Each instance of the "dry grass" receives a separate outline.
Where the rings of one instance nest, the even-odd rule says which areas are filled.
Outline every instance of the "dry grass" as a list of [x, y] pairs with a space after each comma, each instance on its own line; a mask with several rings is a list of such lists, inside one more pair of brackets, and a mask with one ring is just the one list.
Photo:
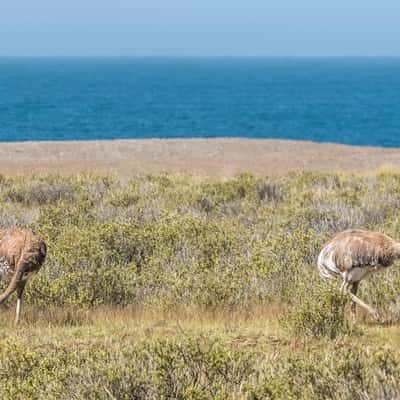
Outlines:
[[[24, 310], [24, 318], [17, 330], [22, 332], [33, 329], [54, 332], [58, 330], [63, 331], [67, 329], [99, 330], [106, 331], [110, 329], [126, 332], [132, 331], [140, 333], [140, 337], [188, 334], [194, 333], [205, 334], [212, 331], [230, 333], [243, 333], [248, 330], [265, 334], [271, 334], [278, 331], [282, 332], [279, 326], [279, 318], [284, 310], [281, 304], [261, 307], [255, 307], [250, 309], [218, 307], [211, 308], [197, 307], [187, 307], [181, 306], [170, 308], [151, 306], [142, 307], [138, 306], [129, 306], [124, 308], [103, 306], [89, 309], [61, 307], [53, 307], [39, 308], [27, 306]], [[0, 322], [4, 332], [14, 330], [13, 323], [14, 311], [11, 307], [1, 312]]]
[[[28, 306], [24, 309], [23, 320], [16, 329], [13, 325], [14, 312], [12, 308], [2, 309], [0, 315], [1, 337], [7, 337], [12, 333], [22, 338], [27, 337], [38, 343], [49, 340], [66, 339], [68, 332], [87, 339], [92, 336], [105, 339], [111, 336], [128, 338], [133, 341], [140, 341], [155, 338], [191, 336], [223, 337], [229, 342], [246, 344], [247, 339], [251, 342], [254, 338], [258, 338], [257, 344], [261, 346], [271, 343], [310, 343], [310, 339], [292, 336], [281, 323], [288, 310], [285, 306], [277, 304], [268, 306], [256, 307], [246, 309], [234, 307], [230, 308], [222, 307], [207, 308], [201, 307], [176, 307], [170, 308], [146, 306], [147, 307], [131, 306], [122, 308], [104, 306], [91, 309], [60, 307], [37, 308]], [[373, 337], [376, 345], [400, 345], [400, 324], [390, 322], [378, 323], [372, 322], [363, 310], [358, 310], [356, 326], [362, 330], [363, 334], [356, 341], [368, 342], [368, 338]]]

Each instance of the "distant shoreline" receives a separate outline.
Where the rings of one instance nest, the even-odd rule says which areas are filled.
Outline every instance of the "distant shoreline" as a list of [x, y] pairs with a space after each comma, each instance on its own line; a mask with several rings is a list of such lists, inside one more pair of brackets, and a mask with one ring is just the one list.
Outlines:
[[230, 176], [242, 172], [251, 172], [258, 175], [282, 175], [292, 171], [318, 171], [325, 172], [332, 171], [363, 172], [387, 167], [400, 170], [400, 148], [361, 147], [329, 143], [318, 143], [306, 141], [300, 141], [265, 139], [246, 139], [225, 138], [221, 139], [134, 139], [126, 140], [30, 142], [0, 142], [0, 173], [4, 175], [18, 175], [36, 173], [44, 174], [55, 173], [66, 175], [87, 171], [116, 174], [122, 176], [168, 172], [208, 176]]

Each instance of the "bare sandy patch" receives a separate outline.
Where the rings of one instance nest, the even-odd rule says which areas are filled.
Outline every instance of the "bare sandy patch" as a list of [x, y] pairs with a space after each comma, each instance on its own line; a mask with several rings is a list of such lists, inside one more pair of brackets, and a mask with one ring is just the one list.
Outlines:
[[127, 176], [152, 173], [169, 172], [216, 176], [231, 176], [240, 172], [249, 171], [259, 175], [279, 175], [301, 170], [312, 171], [341, 171], [362, 172], [386, 167], [400, 169], [400, 149], [349, 146], [337, 144], [325, 144], [303, 141], [272, 140], [268, 139], [261, 140], [228, 138], [219, 139], [155, 139], [133, 140], [32, 142], [0, 143], [0, 173], [7, 175], [16, 175], [30, 173], [52, 173], [71, 174], [83, 171], [94, 171]]

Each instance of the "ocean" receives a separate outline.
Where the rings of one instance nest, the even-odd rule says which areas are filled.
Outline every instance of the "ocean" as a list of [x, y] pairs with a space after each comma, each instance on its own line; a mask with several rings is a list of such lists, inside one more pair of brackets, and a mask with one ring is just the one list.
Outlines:
[[233, 137], [293, 139], [375, 146], [400, 147], [400, 59], [368, 58], [281, 58], [36, 58], [0, 58], [0, 141], [113, 139], [118, 138], [186, 138]]

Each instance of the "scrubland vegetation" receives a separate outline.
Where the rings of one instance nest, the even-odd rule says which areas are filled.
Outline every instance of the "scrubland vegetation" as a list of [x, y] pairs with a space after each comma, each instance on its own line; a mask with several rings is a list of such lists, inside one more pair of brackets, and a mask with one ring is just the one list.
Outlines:
[[355, 326], [346, 319], [349, 303], [338, 293], [338, 282], [324, 283], [317, 273], [316, 258], [324, 242], [338, 230], [359, 227], [381, 231], [400, 239], [400, 175], [389, 170], [365, 175], [347, 175], [304, 173], [277, 178], [261, 178], [246, 174], [228, 179], [205, 178], [176, 175], [141, 176], [127, 180], [110, 176], [86, 175], [63, 177], [50, 175], [0, 179], [0, 223], [1, 227], [28, 226], [45, 239], [48, 245], [48, 255], [44, 268], [28, 283], [21, 327], [12, 328], [13, 298], [0, 313], [0, 399], [265, 399], [355, 399], [400, 398], [400, 271], [397, 266], [363, 281], [360, 287], [360, 297], [375, 305], [385, 317], [385, 324], [375, 324], [359, 310]]

